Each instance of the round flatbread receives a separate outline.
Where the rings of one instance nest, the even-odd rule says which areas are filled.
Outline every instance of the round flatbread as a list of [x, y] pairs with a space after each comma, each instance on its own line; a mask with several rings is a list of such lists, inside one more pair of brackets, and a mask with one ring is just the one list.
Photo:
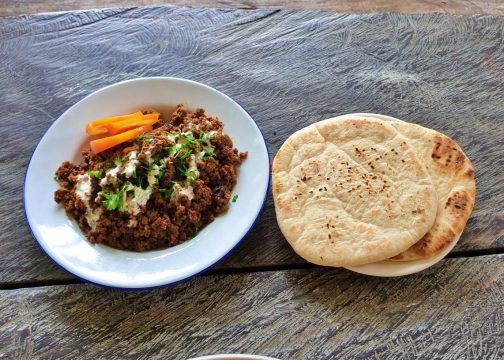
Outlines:
[[437, 207], [437, 198], [433, 183], [426, 169], [418, 159], [405, 138], [392, 126], [382, 121], [358, 118], [339, 120], [330, 119], [316, 123], [293, 134], [282, 146], [274, 159], [272, 171], [273, 193], [278, 223], [282, 232], [297, 254], [313, 263], [330, 266], [354, 266], [387, 259], [404, 251], [420, 239], [433, 225]]
[[390, 259], [397, 261], [409, 261], [429, 257], [444, 249], [459, 237], [465, 227], [474, 206], [476, 191], [476, 186], [474, 168], [471, 162], [457, 143], [450, 138], [434, 130], [417, 125], [399, 121], [390, 122], [402, 135], [406, 137], [419, 158], [426, 167], [434, 184], [438, 199], [437, 214], [433, 227], [417, 242], [404, 252]]

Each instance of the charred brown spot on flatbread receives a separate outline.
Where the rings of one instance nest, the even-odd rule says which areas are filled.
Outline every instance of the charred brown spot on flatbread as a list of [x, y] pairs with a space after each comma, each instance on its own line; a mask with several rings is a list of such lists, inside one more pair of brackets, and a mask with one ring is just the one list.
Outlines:
[[459, 190], [451, 193], [450, 197], [446, 200], [445, 209], [446, 213], [451, 217], [452, 221], [452, 225], [456, 231], [462, 231], [465, 226], [467, 220], [473, 208], [474, 204], [475, 192], [471, 189], [466, 190]]
[[[410, 249], [412, 248], [414, 249], [416, 254], [420, 256], [427, 256], [429, 246], [432, 242], [432, 237], [429, 232], [426, 235], [421, 238], [418, 242], [413, 245]], [[402, 253], [398, 255], [391, 258], [393, 260], [405, 260], [407, 259], [404, 253]]]
[[466, 177], [470, 180], [471, 180], [475, 179], [475, 175], [474, 170], [475, 169], [471, 168], [466, 171], [465, 176]]
[[466, 192], [458, 191], [453, 194], [453, 195], [449, 197], [446, 203], [445, 208], [451, 210], [452, 214], [463, 213], [467, 208], [469, 201], [469, 197], [467, 193]]
[[431, 256], [441, 250], [446, 246], [453, 242], [456, 238], [457, 234], [449, 228], [443, 226], [435, 225], [432, 229], [408, 250], [408, 252], [402, 253], [398, 255], [391, 258], [393, 260], [411, 260], [410, 255], [412, 253], [419, 257], [426, 257]]
[[[432, 229], [415, 244], [402, 254], [393, 257], [391, 260], [410, 261], [432, 256], [456, 241], [463, 230], [472, 210], [475, 198], [475, 175], [473, 165], [456, 142], [450, 138], [434, 130], [417, 125], [398, 121], [389, 121], [401, 134], [411, 141], [418, 156], [429, 171], [429, 175], [433, 179], [438, 197], [438, 206], [435, 224]], [[450, 204], [447, 206], [448, 198]]]
[[282, 146], [275, 157], [272, 170], [273, 195], [278, 223], [283, 234], [296, 252], [308, 261], [322, 265], [337, 266], [353, 266], [387, 259], [407, 249], [428, 231], [434, 222], [437, 205], [437, 198], [433, 183], [427, 171], [404, 138], [390, 125], [374, 120], [360, 118], [348, 120], [329, 119], [304, 128], [292, 135]]
[[434, 143], [431, 156], [434, 161], [438, 166], [447, 170], [448, 171], [457, 171], [464, 167], [464, 163], [466, 160], [465, 156], [458, 145], [450, 138], [441, 134], [437, 134], [433, 139]]

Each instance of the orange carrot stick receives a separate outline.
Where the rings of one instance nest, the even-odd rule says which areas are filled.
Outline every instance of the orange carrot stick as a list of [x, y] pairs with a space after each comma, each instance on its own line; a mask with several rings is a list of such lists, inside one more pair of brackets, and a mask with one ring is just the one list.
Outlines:
[[154, 125], [155, 123], [159, 121], [160, 120], [152, 119], [148, 119], [146, 120], [137, 120], [127, 123], [119, 122], [106, 125], [108, 132], [112, 135], [118, 134], [125, 131], [145, 125]]
[[121, 132], [147, 124], [153, 125], [154, 123], [158, 122], [159, 114], [155, 113], [156, 114], [151, 114], [143, 115], [139, 117], [130, 118], [118, 121], [110, 124], [104, 125], [107, 129], [112, 135]]
[[[156, 120], [156, 122], [159, 118], [159, 114], [157, 113], [151, 113], [153, 114], [148, 114], [140, 116], [123, 119], [119, 121], [113, 122], [113, 124], [121, 124], [119, 125], [133, 123], [137, 121], [144, 120]], [[108, 124], [104, 126], [111, 125], [109, 124]]]
[[90, 141], [90, 145], [91, 149], [94, 154], [104, 151], [122, 143], [132, 140], [144, 133], [152, 131], [152, 125], [144, 125], [128, 131], [115, 135], [95, 140]]
[[142, 117], [142, 112], [137, 112], [127, 115], [118, 116], [112, 117], [108, 117], [92, 121], [86, 124], [86, 133], [89, 135], [95, 135], [107, 133], [107, 129], [103, 126], [105, 125], [124, 120], [134, 118], [138, 118]]
[[149, 113], [151, 114], [147, 114], [143, 115], [143, 119], [145, 120], [150, 119], [154, 119], [158, 120], [160, 115], [159, 113]]

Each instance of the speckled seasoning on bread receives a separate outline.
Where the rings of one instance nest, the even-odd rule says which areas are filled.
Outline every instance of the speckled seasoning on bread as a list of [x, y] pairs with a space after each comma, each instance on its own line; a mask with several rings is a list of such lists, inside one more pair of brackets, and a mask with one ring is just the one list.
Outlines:
[[273, 192], [278, 223], [287, 240], [298, 254], [312, 263], [333, 266], [356, 266], [384, 260], [409, 261], [424, 259], [437, 254], [459, 238], [468, 220], [474, 205], [476, 191], [473, 165], [458, 145], [450, 138], [436, 131], [397, 120], [385, 120], [363, 114], [342, 116], [315, 123], [297, 132], [287, 139], [278, 152], [273, 163]]
[[393, 126], [376, 120], [368, 119], [335, 120], [330, 119], [312, 125], [297, 132], [287, 139], [276, 155], [273, 164], [273, 191], [278, 223], [283, 233], [293, 248], [300, 256], [313, 263], [332, 266], [353, 266], [383, 260], [405, 251], [429, 230], [434, 222], [438, 199], [433, 184], [426, 169], [406, 141]]
[[390, 122], [403, 136], [407, 137], [417, 155], [426, 167], [434, 184], [438, 198], [438, 204], [436, 218], [433, 226], [424, 236], [405, 252], [395, 256], [390, 260], [405, 261], [416, 260], [434, 255], [448, 246], [460, 236], [468, 220], [474, 205], [476, 193], [476, 187], [474, 167], [469, 159], [464, 153], [458, 144], [450, 138], [436, 131], [418, 125], [401, 122]]

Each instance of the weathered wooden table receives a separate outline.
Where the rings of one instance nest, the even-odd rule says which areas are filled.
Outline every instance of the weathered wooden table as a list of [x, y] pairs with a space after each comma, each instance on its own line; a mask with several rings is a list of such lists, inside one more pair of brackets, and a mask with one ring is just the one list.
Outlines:
[[[202, 9], [155, 7], [114, 9], [25, 16], [0, 19], [0, 289], [0, 358], [155, 358], [180, 359], [212, 353], [259, 353], [285, 359], [353, 358], [496, 359], [504, 357], [504, 172], [503, 18], [495, 16], [410, 15], [388, 14], [358, 15], [327, 14], [319, 11]], [[340, 269], [321, 268], [306, 263], [293, 253], [277, 228], [271, 197], [252, 232], [229, 258], [208, 272], [186, 283], [158, 290], [130, 292], [108, 290], [83, 283], [61, 270], [43, 254], [30, 234], [23, 215], [22, 192], [23, 178], [32, 150], [52, 122], [71, 105], [97, 88], [125, 79], [149, 76], [178, 76], [204, 82], [230, 95], [248, 109], [265, 135], [271, 157], [291, 132], [321, 119], [349, 112], [374, 112], [387, 114], [437, 129], [455, 138], [476, 165], [478, 194], [475, 210], [458, 245], [445, 261], [421, 273], [396, 279], [371, 278]]]

